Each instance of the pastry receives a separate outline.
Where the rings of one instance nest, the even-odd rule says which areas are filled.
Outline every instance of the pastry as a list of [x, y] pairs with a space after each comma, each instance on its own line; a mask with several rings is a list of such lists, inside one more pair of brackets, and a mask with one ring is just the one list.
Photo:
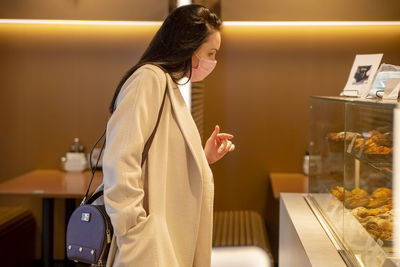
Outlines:
[[365, 218], [369, 216], [373, 216], [378, 214], [378, 212], [371, 213], [370, 210], [364, 207], [357, 207], [351, 211], [352, 215], [358, 219], [360, 221], [362, 221], [364, 217]]
[[350, 197], [345, 199], [345, 207], [348, 208], [353, 209], [359, 207], [365, 207], [369, 204], [370, 200], [371, 199], [367, 196], [352, 196]]
[[373, 198], [387, 198], [392, 196], [392, 190], [389, 188], [382, 187], [377, 189], [371, 194], [372, 199]]
[[372, 130], [368, 132], [371, 136], [379, 135], [382, 134], [378, 131], [376, 130]]
[[339, 133], [332, 132], [328, 134], [328, 139], [334, 141], [340, 141], [340, 139], [338, 135]]
[[338, 186], [337, 186], [333, 188], [329, 191], [339, 200], [342, 201], [344, 200], [346, 208], [350, 208], [351, 209], [359, 207], [367, 207], [367, 206], [370, 202], [370, 197], [366, 191], [357, 187], [350, 192], [342, 187]]
[[376, 216], [369, 216], [364, 220], [361, 223], [368, 232], [376, 238], [379, 238], [383, 240], [390, 240], [392, 239], [393, 217], [393, 213], [392, 211], [388, 211], [384, 213]]
[[391, 205], [385, 205], [381, 207], [374, 209], [369, 209], [362, 207], [358, 207], [352, 210], [351, 212], [353, 215], [367, 231], [369, 233], [375, 238], [378, 238], [382, 240], [392, 240], [393, 217], [393, 213]]
[[369, 208], [377, 208], [386, 205], [390, 205], [391, 207], [392, 199], [392, 191], [390, 188], [386, 188], [382, 187], [377, 189], [371, 194], [371, 199], [367, 206]]
[[369, 208], [376, 208], [380, 207], [384, 205], [390, 204], [392, 200], [391, 198], [379, 198], [375, 199], [371, 199], [367, 206]]
[[346, 140], [347, 141], [351, 141], [355, 135], [360, 137], [362, 136], [358, 133], [352, 132], [342, 132], [334, 133], [336, 132], [332, 132], [328, 134], [328, 139], [334, 141], [342, 141]]
[[345, 197], [347, 198], [351, 196], [351, 194], [348, 190], [344, 190], [344, 188], [339, 186], [337, 186], [335, 187], [330, 190], [331, 194], [333, 194], [338, 200], [343, 201], [344, 197], [343, 191], [344, 193], [345, 191]]
[[353, 136], [361, 137], [361, 134], [353, 132], [346, 132], [346, 141], [350, 141], [355, 137]]
[[378, 133], [380, 134], [373, 135], [370, 139], [379, 146], [382, 146], [391, 147], [392, 145], [391, 135], [389, 134], [384, 134]]
[[346, 196], [344, 203], [345, 203], [345, 207], [348, 208], [353, 209], [359, 207], [365, 207], [369, 204], [370, 200], [370, 196], [368, 194], [365, 190], [358, 188], [356, 188], [351, 191], [351, 195], [348, 197]]
[[377, 146], [374, 142], [373, 145], [369, 147], [364, 149], [364, 152], [368, 154], [384, 154], [382, 155], [390, 154], [392, 152], [392, 148], [391, 148], [384, 146]]
[[[345, 207], [352, 209], [351, 213], [360, 223], [366, 230], [370, 234], [376, 239], [387, 240], [392, 240], [393, 215], [392, 204], [392, 192], [391, 188], [382, 187], [378, 188], [369, 195], [365, 190], [358, 188], [353, 189], [349, 194], [345, 196]], [[338, 194], [339, 191], [343, 197], [344, 188], [337, 186], [331, 190], [332, 194]]]
[[392, 210], [392, 203], [386, 205], [384, 205], [378, 208], [376, 208], [376, 211], [377, 209], [379, 214], [383, 214], [384, 213]]
[[391, 134], [389, 133], [383, 134], [378, 131], [375, 130], [367, 132], [372, 136], [366, 139], [365, 138], [367, 137], [361, 137], [361, 135], [357, 137], [354, 148], [360, 149], [364, 142], [364, 147], [363, 149], [364, 153], [371, 154], [390, 154], [392, 151], [392, 141]]
[[364, 138], [357, 138], [355, 142], [355, 146], [354, 147], [359, 149], [359, 147], [360, 149], [364, 140]]
[[356, 188], [352, 190], [351, 193], [353, 197], [355, 196], [357, 197], [361, 197], [359, 198], [363, 197], [368, 196], [368, 194], [365, 190], [358, 188]]

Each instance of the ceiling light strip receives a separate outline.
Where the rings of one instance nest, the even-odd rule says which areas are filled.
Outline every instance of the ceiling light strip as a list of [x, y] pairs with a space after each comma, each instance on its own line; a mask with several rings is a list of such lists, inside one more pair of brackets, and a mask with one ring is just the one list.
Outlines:
[[225, 21], [223, 26], [260, 26], [264, 27], [279, 26], [400, 26], [400, 21]]
[[27, 19], [0, 19], [0, 24], [37, 24], [60, 25], [79, 25], [114, 26], [161, 26], [162, 22], [160, 21], [114, 21], [92, 20], [49, 20]]
[[[284, 26], [400, 26], [400, 21], [224, 21], [224, 26], [238, 26], [242, 27], [251, 26], [265, 27]], [[61, 25], [79, 25], [120, 26], [161, 26], [162, 21], [117, 21], [95, 20], [50, 20], [28, 19], [0, 19], [0, 24], [38, 24]]]

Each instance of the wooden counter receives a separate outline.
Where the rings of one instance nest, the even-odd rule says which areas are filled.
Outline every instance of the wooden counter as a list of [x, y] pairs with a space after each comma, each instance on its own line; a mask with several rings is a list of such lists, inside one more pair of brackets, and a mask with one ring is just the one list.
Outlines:
[[[81, 172], [65, 172], [58, 170], [35, 170], [33, 171], [8, 180], [0, 184], [0, 194], [18, 195], [29, 196], [34, 196], [50, 198], [82, 198], [85, 193], [91, 177], [90, 171]], [[102, 183], [102, 173], [98, 172], [94, 177], [90, 192], [91, 193]]]

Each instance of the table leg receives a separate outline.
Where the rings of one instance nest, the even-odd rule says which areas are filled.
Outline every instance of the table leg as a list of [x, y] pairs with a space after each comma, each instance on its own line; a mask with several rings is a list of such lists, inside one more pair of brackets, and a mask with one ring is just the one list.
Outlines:
[[65, 226], [67, 227], [69, 219], [73, 212], [76, 208], [76, 199], [66, 199], [66, 204], [65, 221]]
[[[74, 199], [66, 199], [66, 203], [65, 218], [65, 234], [67, 230], [67, 224], [68, 226], [69, 219], [76, 207], [76, 200]], [[65, 247], [65, 266], [70, 267], [75, 266], [75, 263], [67, 258], [67, 252]]]
[[42, 258], [44, 267], [53, 267], [53, 241], [54, 225], [53, 221], [54, 215], [54, 198], [43, 198], [42, 205]]

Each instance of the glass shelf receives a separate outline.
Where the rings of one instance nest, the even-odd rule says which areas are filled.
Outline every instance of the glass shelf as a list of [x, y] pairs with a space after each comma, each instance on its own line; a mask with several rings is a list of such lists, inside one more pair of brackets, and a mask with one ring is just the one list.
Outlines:
[[[363, 163], [368, 165], [375, 170], [381, 173], [390, 181], [392, 180], [392, 176], [393, 172], [392, 170], [391, 155], [372, 155], [374, 156], [362, 154], [361, 157], [358, 156], [351, 153], [346, 152], [346, 155], [348, 155], [358, 160]], [[390, 157], [390, 161], [389, 163], [389, 159]]]

